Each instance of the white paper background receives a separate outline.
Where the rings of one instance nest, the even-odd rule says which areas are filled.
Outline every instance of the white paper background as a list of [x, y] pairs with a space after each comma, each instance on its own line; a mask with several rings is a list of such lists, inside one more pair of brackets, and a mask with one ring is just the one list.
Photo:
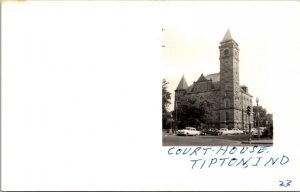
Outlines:
[[[161, 81], [164, 76], [162, 66], [162, 28], [176, 22], [176, 18], [170, 16], [182, 13], [183, 17], [196, 5], [201, 7], [202, 2], [104, 2], [90, 1], [50, 2], [23, 1], [2, 3], [2, 96], [2, 144], [2, 190], [196, 190], [299, 190], [299, 177], [296, 173], [299, 168], [299, 118], [299, 95], [298, 85], [300, 72], [299, 61], [300, 41], [298, 20], [300, 4], [296, 2], [276, 2], [252, 3], [249, 12], [265, 7], [265, 14], [278, 15], [270, 24], [274, 31], [274, 45], [278, 47], [277, 51], [272, 53], [274, 64], [268, 73], [271, 83], [268, 88], [272, 97], [272, 105], [275, 131], [274, 146], [271, 150], [274, 156], [283, 154], [289, 156], [290, 162], [283, 167], [255, 168], [243, 169], [238, 167], [191, 170], [190, 158], [167, 156], [167, 147], [162, 147], [161, 126]], [[229, 5], [238, 3], [213, 2], [208, 12], [215, 12], [217, 16], [204, 18], [211, 21], [211, 28], [206, 27], [202, 30], [213, 31], [220, 29], [213, 24], [215, 20], [224, 16], [217, 12], [227, 7], [229, 13], [235, 9]], [[288, 188], [279, 187], [279, 180], [292, 179], [292, 185]], [[253, 15], [249, 15], [249, 24], [258, 22], [259, 17], [250, 22]], [[263, 25], [259, 25], [260, 30], [266, 30]], [[219, 32], [222, 37], [226, 29]], [[194, 25], [201, 25], [201, 20]], [[296, 24], [287, 25], [288, 21]]]

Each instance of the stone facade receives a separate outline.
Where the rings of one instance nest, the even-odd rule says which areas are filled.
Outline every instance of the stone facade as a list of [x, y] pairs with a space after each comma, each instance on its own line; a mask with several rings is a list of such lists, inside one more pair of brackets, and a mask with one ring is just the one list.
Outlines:
[[[196, 82], [189, 86], [186, 81], [184, 75], [181, 79], [175, 92], [175, 110], [179, 110], [184, 103], [199, 104], [202, 102], [210, 104], [209, 107], [211, 117], [210, 118], [209, 126], [217, 128], [238, 128], [243, 129], [249, 127], [249, 124], [253, 125], [252, 100], [252, 95], [250, 95], [246, 86], [240, 86], [239, 81], [239, 50], [238, 45], [232, 37], [228, 29], [219, 47], [220, 73], [210, 74], [206, 76], [202, 74]], [[250, 118], [247, 114], [247, 106], [251, 106], [251, 113]]]

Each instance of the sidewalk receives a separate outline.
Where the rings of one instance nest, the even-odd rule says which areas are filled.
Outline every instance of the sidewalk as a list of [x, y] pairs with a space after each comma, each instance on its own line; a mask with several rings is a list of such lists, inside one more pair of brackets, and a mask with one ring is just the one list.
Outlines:
[[[271, 139], [262, 139], [258, 140], [251, 140], [251, 144], [273, 144], [273, 140]], [[249, 144], [249, 141], [242, 141], [242, 144]]]

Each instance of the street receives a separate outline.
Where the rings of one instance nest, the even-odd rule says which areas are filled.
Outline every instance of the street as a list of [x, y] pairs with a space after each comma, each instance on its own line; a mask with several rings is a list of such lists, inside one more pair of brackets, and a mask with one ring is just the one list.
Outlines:
[[163, 145], [164, 146], [252, 146], [257, 145], [272, 146], [273, 140], [271, 139], [264, 139], [258, 140], [252, 136], [252, 144], [248, 144], [249, 135], [232, 135], [210, 136], [179, 136], [171, 134], [163, 134], [163, 139], [162, 137]]

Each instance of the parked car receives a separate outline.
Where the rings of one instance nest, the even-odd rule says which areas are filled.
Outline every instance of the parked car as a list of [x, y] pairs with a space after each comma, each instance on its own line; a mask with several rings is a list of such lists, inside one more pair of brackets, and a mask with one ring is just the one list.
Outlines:
[[243, 131], [237, 128], [234, 128], [230, 131], [232, 131], [232, 134], [237, 134], [235, 135], [243, 134]]
[[205, 129], [200, 131], [200, 135], [204, 135], [205, 136], [209, 134], [209, 129]]
[[218, 130], [220, 129], [211, 128], [213, 129], [209, 129], [208, 132], [209, 135], [221, 135], [222, 133]]
[[179, 130], [177, 131], [177, 135], [183, 135], [188, 136], [192, 135], [190, 136], [195, 135], [200, 135], [200, 131], [197, 131], [196, 128], [190, 127], [186, 127], [185, 129]]
[[[255, 137], [259, 136], [258, 135], [258, 130], [257, 128], [253, 128], [255, 129], [250, 133]], [[262, 136], [264, 131], [264, 129], [260, 128], [260, 134], [259, 135]]]
[[243, 134], [243, 131], [242, 131], [237, 128], [230, 129], [224, 128], [220, 128], [219, 132], [223, 135], [236, 135]]
[[[254, 134], [252, 133], [256, 131], [256, 128], [251, 128], [251, 134]], [[245, 129], [244, 133], [249, 134], [249, 129]]]
[[226, 128], [221, 128], [219, 129], [220, 135], [230, 135], [231, 133], [231, 131]]

